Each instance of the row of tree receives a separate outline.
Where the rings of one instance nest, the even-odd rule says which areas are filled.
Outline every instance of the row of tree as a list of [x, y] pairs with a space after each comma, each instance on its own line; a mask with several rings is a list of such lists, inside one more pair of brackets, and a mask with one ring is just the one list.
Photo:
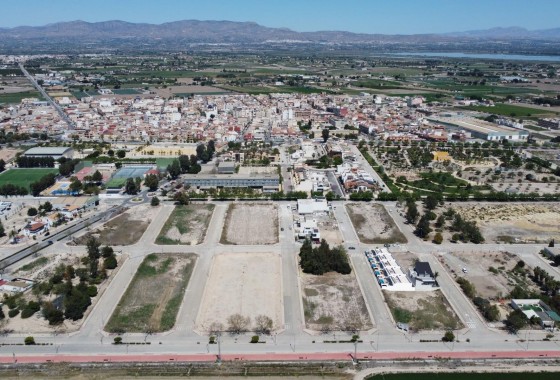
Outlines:
[[16, 162], [19, 168], [53, 168], [55, 164], [55, 161], [53, 157], [42, 157], [26, 156], [22, 155], [22, 156], [17, 157]]
[[56, 181], [56, 177], [54, 173], [49, 173], [30, 185], [31, 193], [34, 196], [39, 196], [42, 191], [54, 185]]

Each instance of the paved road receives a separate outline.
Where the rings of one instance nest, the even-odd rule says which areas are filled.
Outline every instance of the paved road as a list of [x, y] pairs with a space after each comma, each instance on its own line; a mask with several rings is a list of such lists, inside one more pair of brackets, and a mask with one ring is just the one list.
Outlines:
[[[332, 339], [332, 335], [309, 335], [304, 330], [298, 279], [296, 270], [298, 245], [292, 237], [291, 202], [277, 202], [279, 209], [279, 244], [267, 246], [219, 245], [225, 213], [229, 203], [218, 202], [204, 242], [195, 246], [160, 246], [152, 244], [173, 206], [162, 206], [157, 216], [137, 244], [122, 248], [124, 254], [129, 256], [90, 313], [79, 332], [59, 335], [34, 334], [38, 343], [52, 343], [52, 346], [5, 346], [0, 354], [0, 360], [9, 361], [12, 356], [49, 354], [80, 355], [101, 355], [137, 357], [147, 354], [170, 355], [170, 354], [217, 355], [217, 345], [208, 345], [207, 337], [196, 334], [193, 330], [213, 255], [232, 252], [268, 252], [280, 254], [282, 258], [282, 277], [285, 331], [273, 337], [264, 337], [266, 344], [249, 344], [250, 334], [236, 336], [223, 335], [221, 348], [225, 355], [240, 356], [249, 361], [253, 354], [274, 353], [300, 358], [326, 354], [332, 358], [352, 352], [355, 346], [349, 343], [329, 344], [322, 341]], [[363, 255], [364, 250], [372, 247], [359, 242], [342, 202], [334, 202], [334, 211], [346, 246], [357, 247], [349, 251], [351, 260], [376, 326], [374, 331], [360, 333], [363, 342], [357, 345], [358, 353], [418, 356], [418, 351], [429, 355], [454, 355], [458, 352], [471, 352], [508, 351], [507, 355], [533, 355], [535, 350], [559, 352], [560, 340], [543, 341], [546, 332], [534, 331], [516, 336], [494, 331], [479, 318], [471, 303], [464, 297], [451, 278], [447, 278], [437, 259], [436, 246], [417, 239], [412, 233], [412, 226], [405, 225], [394, 202], [386, 202], [386, 206], [409, 241], [408, 248], [430, 262], [439, 274], [444, 292], [459, 315], [468, 322], [474, 321], [476, 325], [457, 332], [459, 343], [443, 343], [439, 341], [442, 335], [442, 331], [427, 331], [416, 334], [404, 334], [396, 330], [379, 288], [375, 282]], [[125, 334], [125, 342], [150, 342], [150, 345], [112, 345], [112, 337], [102, 332], [102, 328], [126, 289], [130, 280], [144, 256], [153, 252], [193, 252], [200, 256], [185, 295], [184, 303], [179, 313], [176, 326], [172, 332], [147, 336], [140, 334]], [[508, 250], [518, 252], [528, 262], [544, 262], [535, 254], [540, 247], [531, 245], [507, 245]], [[2, 343], [8, 344], [21, 343], [27, 332], [2, 336]], [[462, 250], [499, 249], [498, 245], [478, 245], [460, 244]], [[68, 250], [64, 242], [57, 242], [44, 251], [49, 252]], [[457, 249], [458, 245], [442, 244], [437, 251]], [[71, 247], [73, 252], [84, 251], [84, 247]], [[437, 340], [433, 343], [420, 342], [426, 340]], [[268, 354], [270, 358], [284, 358]]]

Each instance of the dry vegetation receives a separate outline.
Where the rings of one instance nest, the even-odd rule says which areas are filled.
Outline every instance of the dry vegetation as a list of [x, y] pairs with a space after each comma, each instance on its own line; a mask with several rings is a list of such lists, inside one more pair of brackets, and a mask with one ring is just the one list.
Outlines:
[[538, 242], [547, 243], [552, 239], [560, 240], [560, 203], [534, 204], [521, 203], [507, 204], [491, 204], [472, 204], [460, 206], [454, 206], [454, 208], [464, 219], [476, 221], [486, 241], [515, 242]]
[[406, 243], [407, 239], [399, 229], [383, 205], [372, 203], [362, 203], [358, 204], [347, 204], [346, 207], [353, 225], [362, 243], [371, 244], [398, 243]]
[[268, 253], [231, 253], [215, 255], [196, 322], [199, 331], [210, 331], [213, 325], [219, 324], [227, 329], [230, 317], [237, 315], [249, 320], [246, 325], [249, 330], [254, 330], [257, 316], [262, 315], [272, 318], [272, 330], [280, 329], [283, 325], [282, 286], [281, 280], [282, 272], [281, 259], [279, 255]]
[[371, 329], [373, 325], [356, 279], [354, 274], [342, 275], [334, 272], [330, 272], [320, 276], [301, 273], [301, 286], [303, 293], [304, 314], [307, 328], [312, 330], [325, 332], [334, 330], [349, 331], [360, 331]]
[[437, 329], [441, 330], [458, 329], [463, 327], [459, 319], [440, 290], [426, 292], [412, 291], [414, 292], [402, 292], [384, 291], [384, 296], [396, 322], [408, 323], [411, 329], [415, 331]]
[[156, 244], [187, 244], [194, 245], [201, 244], [204, 240], [209, 223], [215, 206], [211, 204], [192, 204], [185, 206], [176, 206], [166, 222], [156, 240]]
[[220, 242], [223, 244], [246, 245], [257, 245], [274, 244], [278, 242], [278, 213], [277, 206], [273, 204], [231, 204], [228, 209]]
[[196, 254], [150, 254], [145, 258], [120, 301], [105, 328], [109, 332], [119, 333], [124, 332], [158, 332], [170, 330], [174, 326], [177, 314], [182, 302], [184, 294], [190, 278], [197, 258]]
[[122, 214], [112, 219], [101, 227], [93, 231], [91, 231], [75, 239], [75, 244], [80, 245], [85, 245], [90, 236], [95, 236], [102, 245], [116, 246], [121, 245], [131, 245], [138, 242], [151, 222], [157, 209], [147, 205], [140, 205], [129, 209]]

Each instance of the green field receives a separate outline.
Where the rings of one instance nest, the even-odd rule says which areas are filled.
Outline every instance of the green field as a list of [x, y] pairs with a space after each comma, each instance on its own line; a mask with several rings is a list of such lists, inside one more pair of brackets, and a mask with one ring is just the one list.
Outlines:
[[123, 88], [119, 89], [114, 89], [112, 90], [114, 94], [121, 95], [133, 95], [140, 94], [141, 92], [135, 89], [131, 88]]
[[0, 185], [9, 183], [17, 186], [21, 186], [29, 189], [30, 184], [37, 181], [44, 176], [50, 173], [58, 174], [58, 169], [50, 168], [25, 168], [23, 169], [12, 169], [4, 172], [0, 174]]
[[[495, 373], [416, 373], [385, 374], [373, 375], [366, 377], [367, 380], [374, 380], [378, 379], [389, 380], [452, 380], [494, 380], [502, 377], [506, 377], [510, 380], [524, 380], [538, 377], [539, 380], [549, 380], [558, 379], [560, 375], [558, 372], [539, 372], [538, 374], [532, 373]], [[474, 367], [472, 371], [476, 370]]]
[[494, 107], [478, 106], [474, 106], [462, 107], [460, 108], [471, 110], [492, 114], [516, 117], [530, 116], [538, 114], [544, 114], [551, 113], [548, 111], [531, 108], [513, 105], [500, 103], [496, 103]]
[[38, 92], [32, 91], [28, 91], [26, 92], [12, 93], [4, 94], [0, 94], [0, 104], [3, 103], [9, 104], [10, 103], [20, 103], [22, 99], [27, 98], [35, 98], [42, 99], [42, 97]]

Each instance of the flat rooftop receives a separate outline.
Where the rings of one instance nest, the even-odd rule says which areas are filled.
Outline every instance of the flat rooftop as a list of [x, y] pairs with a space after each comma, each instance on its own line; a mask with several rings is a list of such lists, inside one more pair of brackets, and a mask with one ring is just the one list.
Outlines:
[[521, 133], [528, 134], [528, 132], [523, 130], [496, 124], [473, 118], [467, 117], [460, 117], [456, 116], [450, 117], [443, 117], [440, 116], [436, 117], [429, 117], [428, 120], [440, 123], [449, 124], [469, 130], [486, 134], [497, 134], [512, 135]]

